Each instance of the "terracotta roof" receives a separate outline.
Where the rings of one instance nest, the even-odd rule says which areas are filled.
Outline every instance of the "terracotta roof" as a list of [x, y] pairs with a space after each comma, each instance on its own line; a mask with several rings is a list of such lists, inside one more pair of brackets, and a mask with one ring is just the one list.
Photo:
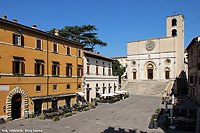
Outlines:
[[85, 55], [89, 55], [102, 59], [111, 61], [115, 61], [114, 60], [110, 58], [96, 53], [85, 50], [84, 49], [84, 53]]
[[41, 30], [32, 28], [18, 23], [7, 20], [0, 18], [0, 22], [1, 26], [3, 24], [10, 26], [8, 27], [12, 26], [16, 29], [21, 29], [19, 30], [24, 29], [29, 30], [29, 31], [44, 35], [50, 37], [62, 40], [63, 41], [64, 41], [75, 44], [81, 46], [83, 46], [84, 48], [85, 44], [77, 42], [74, 41], [64, 37], [55, 35], [53, 34], [51, 34], [47, 32], [45, 32]]
[[112, 59], [116, 59], [127, 58], [127, 56], [121, 56], [117, 57], [109, 57]]
[[189, 45], [187, 46], [186, 50], [187, 50], [191, 47], [195, 40], [197, 40], [200, 36], [196, 36], [198, 37], [193, 38]]

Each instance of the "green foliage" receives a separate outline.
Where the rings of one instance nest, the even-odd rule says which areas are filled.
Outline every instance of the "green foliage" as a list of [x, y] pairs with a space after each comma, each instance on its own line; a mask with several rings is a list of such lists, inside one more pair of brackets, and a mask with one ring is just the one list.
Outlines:
[[95, 102], [95, 106], [98, 106], [98, 104], [99, 103]]
[[156, 118], [156, 114], [152, 114], [151, 119], [152, 120], [154, 120]]
[[66, 113], [62, 116], [64, 117], [68, 117], [68, 114]]
[[69, 116], [72, 116], [72, 113], [70, 112], [66, 114]]
[[44, 115], [40, 115], [39, 118], [40, 119], [44, 120], [46, 117]]
[[[79, 26], [75, 25], [77, 26], [66, 26], [63, 28], [59, 30], [59, 34], [60, 36], [68, 38], [68, 39], [76, 41], [82, 43], [86, 44], [87, 47], [91, 47], [93, 50], [94, 46], [99, 45], [100, 47], [103, 46], [107, 46], [107, 43], [102, 41], [101, 40], [97, 38], [97, 33], [94, 33], [94, 31], [98, 30], [95, 25], [85, 25]], [[49, 33], [54, 34], [55, 34], [55, 28], [51, 29], [53, 30], [48, 31]]]
[[94, 105], [91, 106], [92, 110], [93, 109], [97, 107]]
[[158, 108], [157, 107], [156, 112], [159, 112], [160, 110], [160, 108]]
[[89, 110], [89, 107], [86, 107], [82, 110], [87, 111]]
[[59, 121], [60, 120], [59, 116], [54, 116], [52, 120], [55, 121]]
[[29, 114], [29, 118], [34, 118], [34, 114]]
[[125, 67], [121, 68], [121, 65], [119, 61], [117, 60], [115, 60], [112, 65], [112, 72], [114, 76], [122, 76], [124, 73], [126, 69]]

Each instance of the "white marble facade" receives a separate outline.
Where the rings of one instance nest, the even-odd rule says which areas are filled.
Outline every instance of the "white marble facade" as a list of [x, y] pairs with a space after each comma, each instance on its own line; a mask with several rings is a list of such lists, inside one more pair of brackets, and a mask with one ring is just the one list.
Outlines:
[[184, 70], [184, 19], [183, 15], [176, 15], [174, 16], [170, 16], [166, 18], [167, 20], [167, 37], [155, 38], [151, 38], [146, 40], [132, 41], [127, 43], [127, 48], [128, 74], [128, 78], [129, 80], [138, 79], [142, 80], [151, 79], [159, 80], [170, 79], [174, 79], [179, 76], [182, 70]]
[[118, 77], [112, 75], [112, 62], [113, 60], [109, 58], [92, 52], [86, 51], [84, 51], [84, 69], [83, 88], [83, 93], [85, 93], [85, 97], [84, 97], [86, 101], [91, 102], [93, 98], [94, 99], [97, 97], [95, 96], [105, 93], [114, 93], [114, 91], [118, 90]]

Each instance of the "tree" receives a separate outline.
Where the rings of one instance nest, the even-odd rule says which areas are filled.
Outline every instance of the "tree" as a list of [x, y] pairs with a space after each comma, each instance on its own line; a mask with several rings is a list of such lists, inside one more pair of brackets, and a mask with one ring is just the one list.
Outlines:
[[[107, 46], [107, 43], [102, 41], [101, 40], [97, 38], [97, 33], [94, 33], [94, 31], [98, 30], [95, 25], [82, 25], [81, 27], [79, 26], [66, 26], [63, 28], [59, 30], [59, 35], [78, 42], [86, 44], [87, 47], [92, 47], [90, 48], [94, 49], [94, 46], [99, 45], [100, 47], [105, 46]], [[55, 28], [51, 29], [53, 30], [48, 31], [49, 33], [54, 34], [55, 34]]]
[[119, 81], [121, 84], [121, 77], [124, 73], [126, 70], [126, 68], [125, 67], [121, 68], [121, 65], [119, 61], [117, 60], [115, 60], [112, 65], [112, 72], [114, 76], [119, 76]]

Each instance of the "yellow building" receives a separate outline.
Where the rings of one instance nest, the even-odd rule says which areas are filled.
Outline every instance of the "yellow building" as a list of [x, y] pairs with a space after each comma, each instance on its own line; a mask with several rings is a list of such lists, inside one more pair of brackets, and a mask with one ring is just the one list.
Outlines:
[[70, 106], [70, 104], [77, 102], [77, 96], [76, 92], [82, 92], [83, 60], [83, 50], [84, 44], [78, 43], [65, 38], [59, 36], [57, 31], [55, 35], [50, 34], [37, 29], [35, 25], [33, 25], [30, 27], [17, 23], [16, 19], [13, 20], [13, 22], [7, 20], [7, 16], [4, 15], [2, 20], [0, 17], [0, 117], [6, 119], [25, 118], [27, 113], [42, 113], [42, 110], [50, 108], [57, 108], [64, 105]]

